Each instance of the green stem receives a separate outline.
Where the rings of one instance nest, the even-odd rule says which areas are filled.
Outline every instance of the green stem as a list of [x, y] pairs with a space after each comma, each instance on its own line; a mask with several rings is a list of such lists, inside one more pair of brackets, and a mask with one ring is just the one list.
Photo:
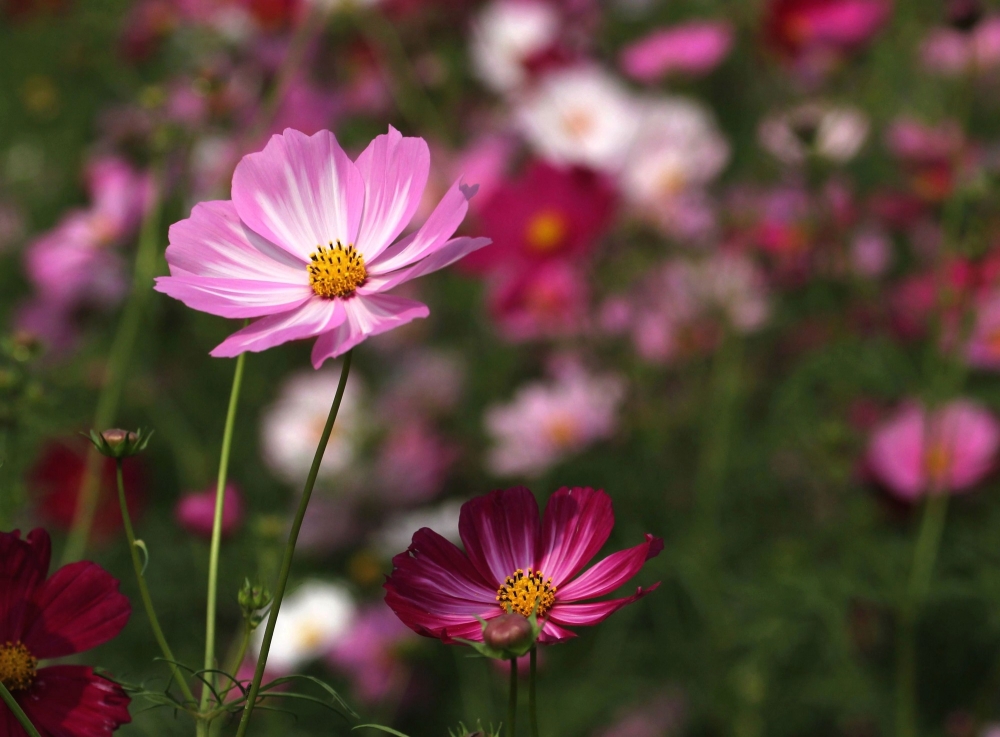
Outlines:
[[[216, 677], [210, 671], [215, 668], [215, 653], [218, 573], [225, 499], [225, 492], [234, 426], [245, 364], [246, 353], [242, 353], [237, 358], [225, 424], [220, 456], [209, 562], [204, 663], [205, 677], [213, 685]], [[206, 710], [211, 691], [206, 685], [202, 690], [200, 708], [201, 713]]]
[[164, 657], [167, 661], [186, 699], [192, 703], [197, 702], [177, 664], [176, 659], [167, 642], [157, 618], [143, 573], [143, 566], [139, 556], [138, 548], [126, 500], [122, 470], [122, 459], [116, 459], [116, 472], [119, 502], [121, 510], [123, 522], [133, 566], [139, 588], [140, 596], [156, 640]]
[[290, 531], [284, 552], [277, 585], [263, 638], [255, 672], [237, 732], [237, 737], [243, 737], [246, 733], [260, 688], [275, 627], [294, 556], [297, 540], [324, 454], [342, 401], [351, 364], [353, 351], [348, 351], [345, 356], [340, 380], [330, 412], [318, 445]]
[[[243, 631], [240, 643], [236, 649], [231, 660], [228, 668], [225, 672], [235, 677], [246, 655], [252, 634], [252, 630], [248, 623], [244, 621]], [[231, 681], [222, 692], [224, 696], [228, 694], [235, 684]]]
[[[132, 287], [114, 338], [96, 408], [92, 427], [100, 432], [111, 427], [116, 418], [130, 361], [152, 291], [151, 287], [157, 264], [157, 245], [160, 222], [162, 175], [159, 165], [154, 165], [152, 172], [154, 192], [153, 200], [142, 222], [134, 269]], [[101, 486], [99, 473], [104, 457], [94, 448], [89, 448], [72, 524], [62, 558], [63, 564], [81, 559], [85, 553], [99, 499]]]
[[530, 733], [531, 737], [538, 737], [539, 733], [537, 721], [536, 694], [536, 677], [537, 655], [537, 647], [532, 647], [530, 651], [529, 662], [530, 666], [529, 673], [529, 715]]
[[14, 715], [17, 720], [30, 737], [41, 737], [38, 731], [33, 725], [28, 717], [2, 682], [0, 682], [0, 697]]
[[518, 670], [516, 658], [510, 658], [509, 694], [507, 717], [507, 722], [505, 731], [506, 737], [514, 737], [516, 729], [517, 692], [518, 686]]
[[916, 737], [918, 733], [916, 706], [916, 624], [920, 609], [929, 589], [946, 520], [948, 493], [944, 490], [937, 489], [928, 497], [915, 547], [910, 577], [900, 612], [897, 661], [897, 737]]

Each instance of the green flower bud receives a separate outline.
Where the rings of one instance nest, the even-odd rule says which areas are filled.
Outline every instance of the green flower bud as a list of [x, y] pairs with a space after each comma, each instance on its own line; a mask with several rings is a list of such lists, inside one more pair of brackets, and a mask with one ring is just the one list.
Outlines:
[[258, 627], [263, 618], [263, 611], [268, 607], [272, 600], [272, 595], [268, 588], [261, 584], [251, 584], [250, 580], [245, 578], [237, 597], [245, 619], [252, 630]]
[[90, 431], [89, 438], [99, 452], [108, 457], [119, 459], [135, 455], [144, 451], [153, 432], [141, 430], [135, 432], [114, 428], [99, 433], [93, 430]]

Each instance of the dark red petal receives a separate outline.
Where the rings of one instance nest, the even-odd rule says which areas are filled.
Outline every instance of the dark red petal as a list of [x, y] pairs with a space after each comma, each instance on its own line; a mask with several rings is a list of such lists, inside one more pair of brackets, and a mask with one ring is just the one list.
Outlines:
[[465, 614], [445, 614], [430, 611], [406, 598], [393, 589], [389, 589], [386, 594], [385, 602], [405, 625], [421, 635], [440, 639], [447, 643], [451, 643], [454, 637], [481, 640], [481, 625], [475, 615], [487, 620], [504, 613], [501, 609], [494, 605], [480, 605], [482, 609]]
[[574, 626], [589, 626], [596, 625], [621, 608], [639, 599], [658, 588], [658, 582], [645, 589], [639, 587], [634, 595], [627, 597], [598, 602], [591, 602], [579, 604], [557, 604], [549, 613], [550, 620], [562, 624]]
[[610, 497], [602, 490], [576, 487], [571, 489], [565, 487], [556, 491], [548, 501], [542, 522], [540, 553], [541, 558], [537, 563], [538, 568], [558, 587], [578, 573], [597, 553], [607, 540], [614, 526], [614, 516]]
[[28, 716], [43, 735], [48, 734], [54, 737], [110, 737], [118, 727], [131, 721], [128, 709], [130, 700], [120, 686], [94, 673], [90, 667], [66, 665], [39, 669], [35, 682], [19, 701]]
[[28, 735], [8, 708], [1, 700], [0, 702], [0, 737], [28, 737]]
[[557, 589], [557, 603], [564, 603], [601, 596], [615, 590], [638, 572], [648, 558], [655, 557], [663, 548], [663, 540], [647, 533], [645, 542], [637, 546], [609, 555], [575, 579]]
[[33, 617], [30, 600], [36, 589], [46, 577], [50, 561], [51, 547], [49, 534], [41, 528], [31, 531], [25, 540], [20, 539], [20, 531], [5, 533], [0, 532], [0, 643], [21, 640], [24, 627]]
[[537, 501], [531, 491], [524, 487], [514, 487], [506, 490], [497, 490], [471, 500], [463, 505], [460, 513], [459, 532], [469, 558], [483, 577], [498, 588], [505, 578], [518, 569], [527, 569], [534, 566], [536, 560], [540, 533], [540, 518]]
[[115, 637], [127, 623], [131, 610], [129, 601], [119, 590], [119, 581], [95, 563], [84, 561], [62, 567], [36, 591], [32, 601], [37, 614], [27, 627], [21, 639], [35, 657], [42, 659], [60, 657], [90, 649]]

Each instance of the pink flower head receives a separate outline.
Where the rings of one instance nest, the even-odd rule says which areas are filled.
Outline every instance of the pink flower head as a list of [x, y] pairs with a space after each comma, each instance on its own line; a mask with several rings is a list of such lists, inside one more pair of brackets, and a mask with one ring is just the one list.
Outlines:
[[410, 503], [424, 501], [434, 497], [440, 492], [448, 473], [459, 456], [459, 448], [439, 435], [425, 420], [417, 418], [401, 419], [397, 416], [379, 454], [375, 471], [375, 478], [386, 499], [399, 503]]
[[[216, 489], [212, 486], [204, 491], [189, 493], [182, 496], [175, 508], [175, 518], [179, 526], [197, 537], [210, 538], [212, 534], [214, 518]], [[243, 498], [237, 487], [231, 483], [224, 488], [224, 507], [222, 521], [222, 536], [230, 536], [241, 526], [245, 514]]]
[[379, 605], [369, 607], [359, 613], [347, 635], [335, 644], [326, 659], [331, 666], [348, 674], [358, 697], [369, 704], [385, 699], [404, 686], [409, 671], [399, 653], [410, 639], [415, 639], [413, 632], [404, 626], [390, 610]]
[[769, 42], [778, 50], [794, 58], [811, 53], [842, 53], [852, 51], [862, 46], [884, 26], [891, 15], [892, 5], [886, 0], [772, 0], [769, 4], [766, 33]]
[[330, 131], [321, 131], [310, 137], [291, 129], [272, 137], [263, 151], [245, 156], [234, 171], [231, 201], [204, 202], [195, 207], [190, 218], [173, 224], [166, 256], [172, 275], [157, 279], [156, 289], [198, 310], [229, 318], [261, 318], [230, 336], [210, 354], [230, 358], [246, 351], [259, 352], [291, 340], [317, 337], [311, 356], [316, 369], [327, 359], [343, 354], [367, 338], [430, 314], [425, 304], [384, 293], [407, 281], [442, 268], [490, 242], [484, 238], [450, 238], [463, 220], [476, 187], [456, 181], [420, 229], [396, 242], [418, 206], [429, 172], [429, 150], [423, 138], [405, 138], [391, 126], [388, 134], [377, 137], [353, 163]]
[[712, 21], [694, 21], [667, 28], [658, 29], [633, 42], [623, 50], [620, 61], [623, 70], [630, 78], [643, 82], [655, 82], [669, 74], [677, 72], [689, 75], [703, 75], [711, 71], [726, 58], [733, 43], [733, 29], [729, 23]]
[[491, 235], [495, 243], [473, 255], [462, 263], [462, 268], [478, 272], [519, 271], [549, 259], [578, 257], [587, 253], [608, 227], [615, 211], [615, 197], [609, 184], [598, 175], [583, 169], [559, 168], [534, 160], [524, 173], [497, 186], [492, 196], [477, 210], [483, 227]]
[[[0, 660], [0, 678], [43, 737], [110, 737], [119, 726], [130, 722], [129, 698], [120, 686], [83, 665], [54, 665], [38, 668], [38, 661], [65, 657], [86, 651], [117, 637], [132, 613], [128, 599], [119, 590], [119, 582], [97, 564], [85, 560], [64, 566], [49, 576], [51, 544], [48, 532], [36, 528], [23, 540], [19, 531], [0, 533]], [[7, 706], [0, 701], [0, 732], [4, 737], [24, 735]]]
[[592, 626], [658, 587], [658, 583], [627, 597], [595, 602], [582, 602], [609, 594], [637, 574], [645, 562], [663, 550], [663, 540], [648, 533], [643, 544], [613, 554], [580, 573], [608, 539], [615, 523], [611, 500], [605, 492], [588, 488], [561, 488], [550, 497], [542, 519], [535, 496], [527, 488], [517, 487], [477, 497], [463, 504], [458, 528], [465, 551], [426, 527], [415, 532], [409, 549], [393, 558], [393, 571], [385, 582], [386, 602], [403, 622], [419, 634], [452, 643], [455, 638], [482, 640], [480, 618], [488, 620], [510, 611], [528, 616], [535, 611], [543, 625], [539, 642], [550, 643], [576, 636], [567, 626]]
[[968, 73], [983, 73], [996, 69], [1000, 62], [1000, 17], [994, 15], [977, 21], [973, 27], [965, 30], [945, 27], [933, 29], [925, 39], [920, 49], [921, 59], [927, 69], [943, 76], [958, 76]]
[[561, 260], [547, 262], [495, 282], [491, 287], [489, 298], [491, 314], [503, 337], [512, 342], [577, 335], [585, 326], [588, 316], [589, 290], [587, 282], [579, 267]]
[[976, 321], [966, 349], [966, 357], [970, 365], [995, 371], [1000, 369], [1000, 293], [993, 293], [982, 301], [977, 310]]
[[955, 400], [930, 413], [918, 403], [910, 403], [904, 406], [892, 417], [875, 429], [868, 446], [867, 465], [872, 474], [895, 495], [905, 500], [913, 500], [930, 493], [963, 491], [974, 485], [993, 469], [997, 450], [1000, 446], [1000, 424], [993, 415], [978, 405], [968, 400]]

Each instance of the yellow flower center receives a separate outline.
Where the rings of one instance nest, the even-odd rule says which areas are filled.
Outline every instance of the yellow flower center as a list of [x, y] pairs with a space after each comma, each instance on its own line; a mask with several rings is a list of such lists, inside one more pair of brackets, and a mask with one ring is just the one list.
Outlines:
[[561, 245], [567, 233], [567, 225], [565, 217], [559, 212], [551, 210], [543, 210], [532, 217], [527, 224], [525, 235], [528, 246], [533, 250], [540, 253], [546, 253], [554, 250]]
[[338, 240], [335, 244], [331, 241], [328, 247], [319, 245], [316, 251], [311, 254], [308, 269], [310, 285], [315, 293], [322, 298], [348, 297], [368, 278], [364, 258], [351, 244], [345, 246]]
[[10, 691], [26, 690], [33, 682], [36, 674], [37, 660], [23, 644], [19, 642], [6, 642], [0, 646], [0, 682]]
[[534, 613], [543, 618], [555, 602], [556, 587], [552, 585], [552, 579], [545, 579], [542, 573], [529, 568], [526, 573], [523, 569], [518, 569], [512, 574], [506, 578], [504, 585], [498, 589], [496, 599], [502, 608], [507, 613], [515, 612], [527, 617]]
[[550, 441], [558, 448], [568, 448], [575, 444], [578, 438], [577, 424], [572, 417], [564, 415], [557, 415], [549, 420], [545, 428], [546, 433]]
[[945, 443], [938, 442], [933, 444], [926, 450], [924, 462], [926, 471], [933, 481], [938, 482], [943, 481], [952, 463], [952, 453]]

